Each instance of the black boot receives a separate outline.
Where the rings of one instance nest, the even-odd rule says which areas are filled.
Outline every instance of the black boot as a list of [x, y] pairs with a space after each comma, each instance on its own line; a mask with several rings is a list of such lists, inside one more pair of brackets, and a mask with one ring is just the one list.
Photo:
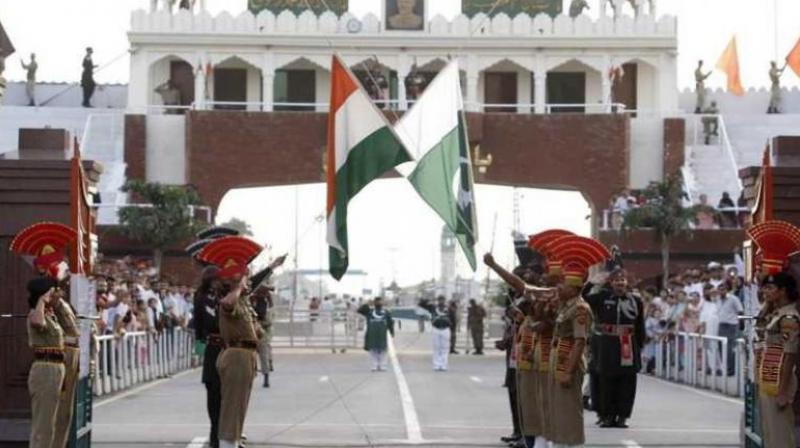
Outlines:
[[264, 377], [263, 386], [265, 388], [269, 388], [270, 386], [269, 378], [269, 374], [264, 374], [263, 377]]
[[621, 417], [617, 417], [614, 421], [614, 425], [612, 425], [616, 428], [627, 428], [629, 427], [626, 422], [626, 419]]

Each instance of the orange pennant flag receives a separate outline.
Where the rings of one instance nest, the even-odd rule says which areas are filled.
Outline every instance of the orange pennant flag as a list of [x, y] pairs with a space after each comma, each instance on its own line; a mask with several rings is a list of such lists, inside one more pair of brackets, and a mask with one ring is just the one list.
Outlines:
[[717, 68], [725, 72], [727, 76], [727, 90], [732, 93], [738, 96], [742, 96], [745, 93], [741, 83], [737, 48], [735, 35], [724, 51], [716, 65]]
[[800, 39], [798, 39], [797, 43], [786, 58], [787, 65], [800, 77]]

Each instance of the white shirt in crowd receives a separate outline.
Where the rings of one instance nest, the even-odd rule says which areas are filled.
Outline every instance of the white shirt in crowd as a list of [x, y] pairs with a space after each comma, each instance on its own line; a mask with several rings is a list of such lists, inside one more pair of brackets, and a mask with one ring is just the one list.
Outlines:
[[701, 302], [699, 318], [701, 323], [705, 324], [705, 335], [714, 336], [718, 336], [719, 312], [719, 307], [717, 303], [712, 301], [704, 300]]
[[744, 310], [744, 309], [738, 297], [731, 293], [727, 293], [724, 298], [719, 301], [719, 323], [738, 325], [738, 317]]
[[615, 201], [614, 206], [614, 211], [620, 212], [624, 212], [628, 211], [629, 207], [628, 197], [620, 195]]
[[702, 299], [703, 295], [703, 283], [699, 282], [695, 282], [684, 286], [684, 291], [686, 292], [687, 296], [690, 296], [692, 292], [696, 292]]

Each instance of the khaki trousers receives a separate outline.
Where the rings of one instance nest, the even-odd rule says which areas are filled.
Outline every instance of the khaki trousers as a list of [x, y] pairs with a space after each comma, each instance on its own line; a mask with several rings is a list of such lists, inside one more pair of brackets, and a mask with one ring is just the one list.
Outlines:
[[65, 369], [63, 364], [39, 361], [32, 363], [28, 378], [28, 387], [31, 400], [32, 415], [31, 420], [30, 448], [51, 448], [54, 436], [54, 430]]
[[762, 393], [759, 396], [759, 408], [761, 416], [763, 448], [796, 448], [795, 435], [795, 418], [791, 403], [783, 409], [779, 409], [776, 402], [776, 398]]
[[572, 376], [570, 384], [566, 387], [557, 382], [554, 375], [549, 375], [549, 383], [550, 395], [548, 405], [550, 409], [550, 419], [547, 431], [546, 438], [555, 445], [583, 445], [585, 440], [583, 414], [582, 387], [584, 373], [578, 369]]
[[73, 415], [75, 394], [79, 371], [80, 351], [78, 348], [66, 347], [64, 352], [65, 356], [65, 370], [64, 383], [60, 397], [56, 419], [56, 423], [52, 447], [54, 448], [65, 448], [68, 442]]
[[221, 404], [218, 436], [220, 440], [235, 442], [240, 441], [248, 406], [253, 382], [256, 373], [257, 355], [255, 350], [236, 348], [227, 348], [220, 355], [217, 362], [217, 368], [219, 373], [221, 385]]

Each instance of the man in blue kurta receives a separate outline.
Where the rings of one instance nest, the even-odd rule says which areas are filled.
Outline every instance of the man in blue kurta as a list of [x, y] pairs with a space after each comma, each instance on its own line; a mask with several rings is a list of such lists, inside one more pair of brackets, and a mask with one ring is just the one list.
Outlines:
[[365, 317], [367, 324], [365, 336], [365, 348], [370, 354], [372, 365], [372, 371], [382, 371], [386, 370], [386, 355], [388, 347], [388, 341], [387, 332], [394, 336], [394, 323], [390, 313], [383, 308], [383, 303], [381, 297], [376, 297], [373, 301], [373, 306], [365, 304], [358, 309], [358, 313]]

